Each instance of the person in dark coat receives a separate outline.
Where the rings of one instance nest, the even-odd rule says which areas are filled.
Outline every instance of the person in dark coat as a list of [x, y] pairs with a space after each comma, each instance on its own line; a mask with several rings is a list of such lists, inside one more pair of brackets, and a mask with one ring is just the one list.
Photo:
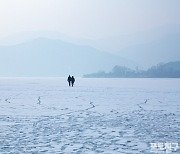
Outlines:
[[69, 84], [70, 87], [71, 83], [72, 79], [70, 75], [69, 75], [67, 80]]
[[74, 76], [72, 76], [71, 81], [72, 87], [73, 87], [75, 80]]

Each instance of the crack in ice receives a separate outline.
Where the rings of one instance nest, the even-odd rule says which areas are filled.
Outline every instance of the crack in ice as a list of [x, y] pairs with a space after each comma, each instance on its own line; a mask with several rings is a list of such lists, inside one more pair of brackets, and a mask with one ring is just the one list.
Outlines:
[[41, 104], [41, 97], [39, 95], [38, 99], [38, 103], [36, 104]]
[[12, 103], [9, 101], [11, 99], [7, 98], [4, 100], [8, 103]]
[[89, 102], [91, 103], [89, 104], [93, 106], [88, 108], [85, 110], [89, 110], [96, 107], [95, 106], [93, 103], [94, 102]]

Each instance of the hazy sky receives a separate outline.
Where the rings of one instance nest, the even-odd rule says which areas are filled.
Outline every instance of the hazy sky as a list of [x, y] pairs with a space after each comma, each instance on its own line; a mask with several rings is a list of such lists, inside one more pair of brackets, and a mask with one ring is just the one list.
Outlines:
[[67, 34], [71, 36], [95, 39], [104, 37], [120, 35], [129, 34], [146, 30], [160, 26], [167, 25], [180, 25], [180, 0], [0, 0], [0, 36], [3, 36], [18, 32], [25, 31], [33, 31], [42, 30], [55, 31]]

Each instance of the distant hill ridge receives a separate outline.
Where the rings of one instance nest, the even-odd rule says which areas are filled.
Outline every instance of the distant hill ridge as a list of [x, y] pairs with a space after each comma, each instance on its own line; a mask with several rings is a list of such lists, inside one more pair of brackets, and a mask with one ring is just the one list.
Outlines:
[[110, 73], [105, 73], [104, 71], [96, 73], [88, 74], [84, 75], [84, 77], [89, 78], [180, 78], [180, 61], [175, 61], [177, 62], [171, 62], [163, 64], [159, 64], [155, 66], [153, 66], [147, 70], [146, 71], [140, 70], [133, 70], [129, 68], [122, 66], [115, 66]]
[[15, 45], [5, 46], [0, 46], [0, 76], [11, 77], [23, 77], [30, 76], [34, 77], [41, 76], [49, 77], [66, 76], [72, 74], [76, 76], [81, 76], [89, 72], [93, 72], [104, 69], [109, 70], [116, 64], [120, 65], [125, 64], [129, 66], [133, 66], [132, 62], [115, 55], [101, 51], [89, 46], [82, 45], [78, 45], [71, 43], [65, 42], [60, 40], [56, 40], [44, 38], [40, 38], [23, 43]]

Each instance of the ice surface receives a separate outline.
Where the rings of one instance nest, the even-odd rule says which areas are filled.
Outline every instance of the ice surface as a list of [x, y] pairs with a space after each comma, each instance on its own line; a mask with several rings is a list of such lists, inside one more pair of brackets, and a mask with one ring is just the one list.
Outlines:
[[[87, 79], [77, 78], [74, 87], [69, 87], [66, 78], [0, 78], [0, 153], [90, 153], [150, 153], [150, 143], [179, 143], [180, 139], [180, 79]], [[179, 149], [173, 153], [179, 153]], [[163, 150], [162, 153], [167, 151]]]

